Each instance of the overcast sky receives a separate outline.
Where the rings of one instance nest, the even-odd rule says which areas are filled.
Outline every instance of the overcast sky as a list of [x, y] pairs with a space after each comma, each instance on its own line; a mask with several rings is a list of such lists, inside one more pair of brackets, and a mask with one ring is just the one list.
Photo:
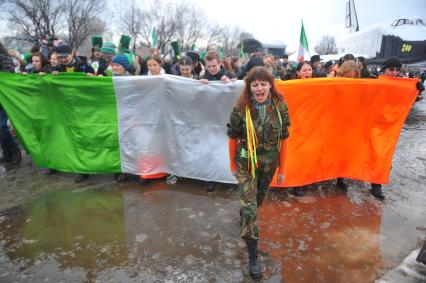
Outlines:
[[[306, 0], [302, 1], [288, 0], [262, 0], [258, 1], [236, 0], [188, 0], [193, 2], [205, 11], [209, 18], [216, 21], [222, 25], [239, 25], [244, 31], [252, 33], [258, 39], [263, 41], [278, 40], [288, 45], [287, 52], [297, 51], [299, 41], [301, 20], [303, 20], [309, 44], [311, 51], [323, 35], [331, 35], [338, 38], [347, 34], [345, 27], [345, 10], [346, 0]], [[426, 0], [355, 0], [355, 5], [361, 30], [378, 23], [391, 24], [396, 18], [421, 17], [426, 21]], [[9, 34], [5, 21], [0, 20], [0, 35]], [[5, 14], [1, 14], [2, 19]]]
[[[323, 35], [331, 35], [337, 38], [346, 34], [345, 25], [345, 10], [346, 0], [306, 0], [302, 1], [266, 0], [254, 1], [232, 0], [192, 0], [208, 14], [209, 18], [225, 25], [238, 25], [244, 30], [251, 33], [256, 37], [262, 40], [278, 40], [284, 42], [288, 46], [287, 50], [291, 52], [297, 49], [299, 42], [301, 20], [303, 20], [310, 48], [311, 50]], [[426, 21], [426, 0], [355, 0], [355, 6], [358, 17], [359, 25], [361, 30], [372, 25], [381, 23], [390, 24], [397, 18], [404, 17], [421, 17]]]

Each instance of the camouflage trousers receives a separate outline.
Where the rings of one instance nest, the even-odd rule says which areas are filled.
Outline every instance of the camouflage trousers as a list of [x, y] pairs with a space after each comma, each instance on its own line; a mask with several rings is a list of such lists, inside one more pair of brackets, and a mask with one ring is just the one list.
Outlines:
[[254, 181], [247, 169], [247, 163], [241, 162], [237, 162], [237, 170], [236, 175], [238, 182], [239, 194], [241, 206], [240, 215], [241, 237], [247, 241], [259, 240], [259, 231], [257, 223], [257, 209], [262, 203], [265, 197], [277, 167], [277, 161], [266, 164], [260, 164], [259, 168], [257, 168]]

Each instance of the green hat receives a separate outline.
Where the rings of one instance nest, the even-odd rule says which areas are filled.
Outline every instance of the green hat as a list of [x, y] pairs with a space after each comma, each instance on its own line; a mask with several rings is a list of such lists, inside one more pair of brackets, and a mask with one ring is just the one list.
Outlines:
[[135, 56], [134, 54], [130, 53], [126, 53], [124, 54], [128, 59], [130, 64], [134, 64], [133, 63]]
[[116, 48], [115, 44], [111, 42], [105, 42], [100, 49], [101, 52], [105, 54], [114, 55], [116, 54], [115, 50]]
[[92, 43], [92, 47], [95, 48], [93, 49], [99, 51], [101, 48], [103, 44], [103, 40], [102, 36], [93, 36], [91, 39]]
[[120, 42], [118, 47], [120, 52], [125, 53], [130, 53], [129, 47], [130, 45], [131, 37], [127, 35], [122, 35], [120, 39]]
[[179, 60], [181, 56], [181, 52], [179, 43], [178, 41], [175, 41], [171, 42], [171, 44], [172, 47], [174, 52], [174, 56], [176, 60]]
[[29, 63], [30, 59], [31, 61], [32, 53], [24, 53], [22, 54], [21, 55], [21, 59], [22, 59], [27, 63]]

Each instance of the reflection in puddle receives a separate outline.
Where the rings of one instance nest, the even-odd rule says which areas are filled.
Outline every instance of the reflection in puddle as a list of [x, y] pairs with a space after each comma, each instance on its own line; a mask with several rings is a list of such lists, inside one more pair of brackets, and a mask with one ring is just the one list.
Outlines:
[[5, 221], [0, 225], [5, 254], [19, 266], [20, 271], [42, 262], [50, 262], [54, 259], [59, 267], [65, 269], [82, 268], [89, 273], [96, 273], [103, 269], [115, 266], [127, 258], [126, 249], [123, 245], [125, 239], [123, 198], [121, 192], [94, 192], [74, 193], [70, 191], [63, 190], [45, 194], [33, 201], [26, 209], [20, 208], [10, 210], [4, 215]]
[[367, 201], [360, 204], [354, 204], [345, 196], [329, 196], [325, 198], [317, 198], [314, 203], [304, 201], [288, 203], [270, 201], [265, 203], [260, 212], [260, 229], [262, 238], [261, 249], [269, 256], [275, 260], [279, 261], [283, 268], [282, 275], [289, 282], [372, 282], [377, 276], [377, 272], [381, 267], [379, 244], [380, 230], [380, 207], [373, 201]]
[[[247, 270], [247, 254], [245, 245], [239, 238], [239, 203], [233, 187], [223, 188], [211, 194], [206, 193], [201, 182], [180, 180], [178, 185], [171, 186], [162, 182], [154, 183], [142, 189], [130, 189], [114, 191], [60, 190], [43, 194], [24, 207], [17, 207], [4, 213], [0, 218], [0, 229], [2, 264], [9, 261], [16, 267], [16, 272], [0, 274], [0, 279], [12, 281], [22, 278], [33, 282], [70, 280], [77, 282], [134, 282], [139, 280], [152, 281], [242, 282], [249, 281]], [[354, 192], [358, 197], [349, 197], [341, 193], [318, 193], [298, 199], [290, 197], [280, 191], [273, 191], [260, 209], [259, 220], [261, 235], [260, 250], [266, 281], [278, 282], [283, 278], [288, 282], [373, 282], [384, 267], [380, 255], [380, 229], [381, 213], [380, 206], [370, 198], [365, 198], [363, 192]]]

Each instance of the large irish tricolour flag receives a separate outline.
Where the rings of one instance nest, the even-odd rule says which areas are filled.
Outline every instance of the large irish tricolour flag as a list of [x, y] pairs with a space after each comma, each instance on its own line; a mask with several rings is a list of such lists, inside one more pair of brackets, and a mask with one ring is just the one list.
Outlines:
[[[56, 76], [21, 75], [0, 73], [0, 102], [12, 121], [21, 143], [38, 166], [67, 172], [96, 173], [123, 172], [137, 174], [149, 174], [165, 172], [188, 178], [234, 183], [236, 179], [230, 174], [227, 142], [226, 127], [233, 105], [243, 86], [242, 81], [225, 84], [216, 81], [205, 85], [198, 81], [169, 75], [149, 77], [89, 77], [79, 74], [60, 74]], [[375, 79], [346, 79], [330, 78], [276, 82], [289, 107], [291, 123], [286, 164], [286, 177], [285, 186], [297, 186], [340, 177], [344, 177], [378, 183], [387, 183], [393, 154], [402, 126], [417, 95], [414, 79], [383, 78]]]

